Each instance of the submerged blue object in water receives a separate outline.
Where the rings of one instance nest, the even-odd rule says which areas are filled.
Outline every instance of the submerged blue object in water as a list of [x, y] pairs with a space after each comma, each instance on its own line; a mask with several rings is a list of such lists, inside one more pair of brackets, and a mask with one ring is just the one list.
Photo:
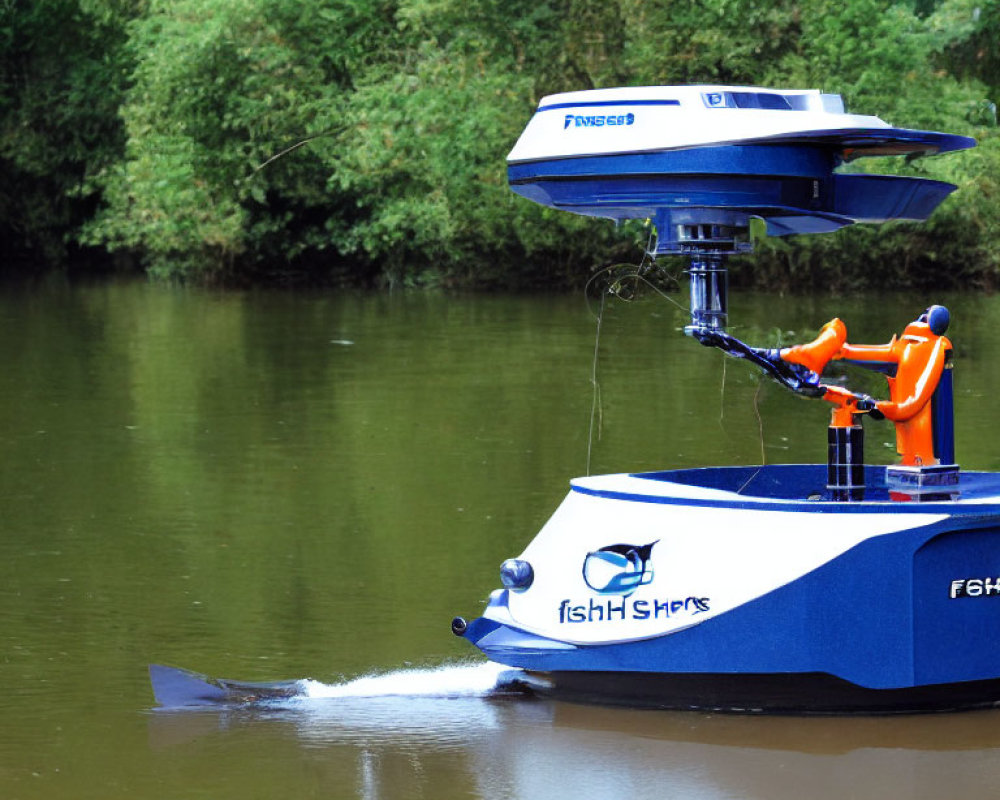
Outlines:
[[215, 706], [242, 705], [270, 700], [279, 700], [302, 696], [304, 692], [300, 681], [290, 681], [266, 683], [252, 683], [213, 678], [183, 669], [161, 665], [151, 664], [148, 669], [156, 702], [165, 709], [189, 708], [195, 706]]

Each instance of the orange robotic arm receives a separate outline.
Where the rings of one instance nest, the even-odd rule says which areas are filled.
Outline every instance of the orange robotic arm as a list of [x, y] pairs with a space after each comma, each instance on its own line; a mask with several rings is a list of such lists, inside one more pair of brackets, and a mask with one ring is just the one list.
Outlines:
[[900, 368], [895, 379], [890, 385], [890, 394], [897, 400], [877, 402], [877, 407], [887, 418], [895, 422], [904, 422], [915, 416], [927, 405], [936, 389], [945, 365], [947, 353], [951, 346], [948, 339], [942, 336], [919, 347], [926, 347], [932, 351], [926, 355], [926, 362], [921, 370], [905, 370], [907, 358], [900, 363]]
[[780, 350], [781, 359], [787, 362], [804, 366], [818, 375], [822, 373], [828, 361], [836, 356], [845, 343], [847, 333], [845, 325], [839, 318], [835, 318], [823, 326], [818, 337], [810, 343], [790, 347]]
[[835, 358], [863, 362], [896, 363], [898, 358], [895, 352], [897, 338], [895, 334], [889, 344], [879, 345], [857, 345], [844, 343]]

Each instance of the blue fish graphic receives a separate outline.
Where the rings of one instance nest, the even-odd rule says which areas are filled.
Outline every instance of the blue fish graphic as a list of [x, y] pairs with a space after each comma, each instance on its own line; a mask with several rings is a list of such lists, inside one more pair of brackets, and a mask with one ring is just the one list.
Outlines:
[[658, 540], [645, 545], [616, 544], [588, 553], [583, 564], [583, 577], [586, 584], [597, 593], [626, 596], [632, 594], [638, 587], [650, 583], [653, 577], [653, 571], [650, 563], [651, 551]]

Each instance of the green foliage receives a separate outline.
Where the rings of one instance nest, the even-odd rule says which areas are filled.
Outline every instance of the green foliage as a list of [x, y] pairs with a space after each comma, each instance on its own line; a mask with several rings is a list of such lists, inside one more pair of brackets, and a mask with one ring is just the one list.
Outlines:
[[976, 151], [935, 159], [862, 161], [849, 167], [956, 182], [961, 190], [926, 223], [767, 243], [733, 278], [791, 287], [997, 285], [1000, 265], [997, 241], [1000, 159], [994, 102], [1000, 89], [1000, 0], [850, 0], [833, 8], [819, 0], [694, 0], [688, 3], [627, 0], [486, 0], [472, 4], [451, 0], [40, 0], [33, 4], [8, 1], [0, 12], [0, 171], [0, 215], [8, 242], [31, 243], [35, 257], [54, 262], [69, 242], [136, 257], [155, 275], [225, 283], [292, 281], [512, 287], [578, 285], [609, 260], [637, 260], [647, 231], [547, 210], [517, 198], [506, 187], [504, 157], [544, 93], [600, 86], [705, 82], [821, 88], [842, 94], [852, 112], [877, 114], [897, 125], [965, 133], [979, 139]]
[[1000, 51], [997, 46], [1000, 36], [1000, 2], [996, 0], [948, 0], [938, 6], [929, 20], [930, 26], [935, 35], [941, 63], [960, 78], [975, 78], [987, 85], [995, 101], [1000, 85]]
[[569, 260], [577, 276], [595, 263], [587, 250], [606, 243], [610, 229], [522, 202], [507, 189], [504, 153], [510, 148], [536, 104], [531, 72], [518, 69], [517, 58], [525, 57], [523, 32], [506, 30], [499, 15], [490, 21], [488, 4], [478, 10], [484, 18], [474, 29], [458, 23], [466, 5], [439, 3], [430, 8], [415, 4], [398, 11], [409, 35], [420, 41], [395, 63], [371, 72], [352, 94], [329, 185], [332, 192], [357, 197], [358, 221], [336, 239], [339, 252], [381, 262], [384, 276], [389, 282], [528, 286], [563, 281], [570, 276], [558, 273]]
[[[130, 44], [138, 62], [122, 115], [129, 140], [122, 160], [101, 176], [107, 205], [86, 232], [89, 240], [141, 252], [156, 273], [235, 279], [238, 269], [251, 269], [273, 259], [287, 262], [323, 240], [328, 218], [338, 202], [324, 191], [324, 168], [318, 149], [296, 148], [294, 157], [269, 159], [299, 142], [328, 136], [339, 128], [354, 65], [364, 61], [363, 39], [377, 33], [381, 23], [376, 9], [348, 5], [313, 15], [297, 2], [237, 0], [153, 0], [145, 14], [130, 26]], [[339, 52], [328, 49], [330, 41], [342, 41]]]
[[24, 261], [63, 265], [71, 254], [78, 255], [72, 245], [74, 231], [84, 217], [93, 213], [95, 198], [87, 186], [89, 176], [120, 157], [123, 136], [117, 115], [128, 65], [124, 50], [124, 22], [133, 11], [128, 0], [115, 3], [80, 0], [8, 0], [0, 5], [0, 258], [9, 270]]
[[[639, 0], [620, 0], [620, 12], [626, 27], [626, 72], [639, 84], [703, 83], [708, 82], [761, 85], [785, 79], [778, 68], [779, 62], [794, 52], [801, 33], [803, 3], [792, 0], [774, 0], [765, 4], [749, 0], [695, 0], [689, 3], [643, 2]], [[830, 13], [828, 7], [819, 13], [824, 16]]]
[[1000, 249], [996, 246], [1000, 144], [988, 88], [973, 78], [962, 80], [941, 67], [945, 48], [957, 48], [961, 37], [972, 35], [973, 27], [956, 22], [956, 2], [943, 2], [927, 18], [919, 18], [908, 5], [881, 0], [858, 0], [844, 6], [840, 15], [822, 15], [820, 3], [805, 15], [796, 53], [786, 56], [780, 70], [795, 85], [816, 85], [842, 94], [851, 112], [875, 114], [902, 127], [948, 131], [977, 138], [978, 147], [970, 152], [906, 163], [903, 159], [879, 158], [850, 165], [850, 169], [930, 178], [957, 184], [959, 191], [924, 224], [895, 223], [876, 229], [861, 225], [834, 235], [770, 242], [747, 268], [743, 281], [793, 288], [817, 286], [845, 290], [878, 287], [938, 288], [972, 286], [994, 288], [1000, 277]]

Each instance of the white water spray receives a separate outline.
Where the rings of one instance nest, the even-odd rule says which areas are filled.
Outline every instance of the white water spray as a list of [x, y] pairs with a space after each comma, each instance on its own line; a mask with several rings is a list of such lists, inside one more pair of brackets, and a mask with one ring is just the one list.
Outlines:
[[409, 669], [360, 677], [341, 684], [326, 684], [308, 679], [300, 682], [304, 697], [311, 698], [431, 697], [449, 698], [460, 697], [483, 697], [510, 690], [513, 682], [523, 676], [523, 671], [492, 662], [445, 665], [433, 668]]

